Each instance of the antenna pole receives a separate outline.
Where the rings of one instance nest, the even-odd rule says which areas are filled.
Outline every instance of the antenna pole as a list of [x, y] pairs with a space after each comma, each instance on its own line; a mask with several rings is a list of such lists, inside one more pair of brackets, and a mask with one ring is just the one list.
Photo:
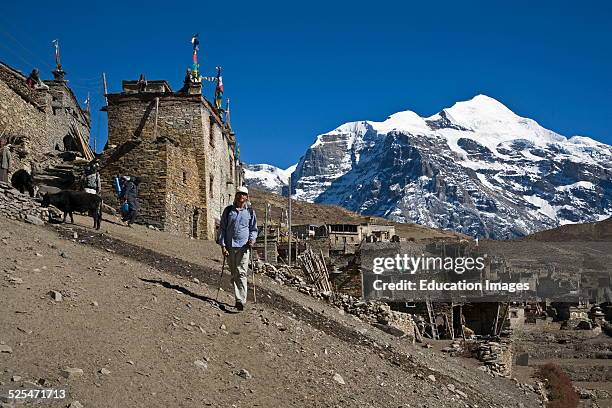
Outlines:
[[104, 72], [103, 71], [102, 75], [104, 91], [104, 94], [106, 105], [108, 105], [108, 100], [106, 95], [108, 94], [107, 83], [106, 76]]

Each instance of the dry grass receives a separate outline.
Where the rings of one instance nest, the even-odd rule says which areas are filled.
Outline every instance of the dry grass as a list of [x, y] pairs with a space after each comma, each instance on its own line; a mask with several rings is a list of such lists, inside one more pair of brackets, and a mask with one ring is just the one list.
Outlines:
[[571, 224], [565, 225], [552, 229], [535, 233], [519, 239], [521, 240], [533, 240], [553, 242], [566, 241], [608, 241], [612, 240], [612, 217], [599, 222], [579, 224]]
[[552, 363], [547, 363], [539, 368], [538, 374], [542, 379], [547, 381], [547, 388], [548, 386], [550, 400], [547, 405], [548, 408], [574, 408], [578, 406], [579, 398], [575, 390], [570, 378], [563, 370], [560, 366]]
[[[464, 235], [450, 231], [425, 227], [415, 224], [407, 224], [392, 222], [383, 218], [365, 216], [334, 205], [315, 204], [302, 201], [292, 200], [292, 221], [293, 225], [304, 224], [347, 223], [356, 223], [369, 222], [395, 225], [397, 235], [406, 238], [412, 238], [416, 240], [436, 238], [457, 239], [465, 238]], [[265, 203], [269, 202], [271, 206], [270, 219], [277, 224], [281, 218], [281, 214], [287, 207], [287, 198], [277, 194], [265, 192], [250, 188], [250, 200], [258, 216], [259, 222], [263, 222]]]

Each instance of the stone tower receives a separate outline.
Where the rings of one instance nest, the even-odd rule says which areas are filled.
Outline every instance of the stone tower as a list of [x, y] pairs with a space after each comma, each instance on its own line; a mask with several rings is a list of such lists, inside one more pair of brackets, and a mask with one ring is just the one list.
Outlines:
[[173, 92], [168, 83], [162, 80], [147, 81], [142, 75], [138, 81], [123, 81], [122, 93], [108, 94], [108, 105], [105, 109], [108, 114], [108, 144], [101, 159], [104, 199], [109, 204], [118, 203], [113, 194], [112, 177], [116, 175], [138, 176], [142, 178], [139, 197], [141, 206], [139, 222], [155, 226], [169, 232], [201, 239], [213, 239], [223, 208], [232, 202], [236, 187], [241, 182], [235, 155], [236, 140], [232, 129], [224, 124], [219, 111], [201, 94], [201, 84], [187, 81], [179, 92]]

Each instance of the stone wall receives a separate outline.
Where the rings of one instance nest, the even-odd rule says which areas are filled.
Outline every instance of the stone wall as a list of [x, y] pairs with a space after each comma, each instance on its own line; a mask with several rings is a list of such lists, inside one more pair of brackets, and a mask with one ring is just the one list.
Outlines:
[[[106, 182], [110, 182], [112, 175], [121, 174], [144, 176], [151, 190], [151, 196], [141, 195], [141, 206], [152, 216], [157, 215], [158, 219], [146, 221], [172, 233], [201, 238], [212, 239], [215, 235], [215, 227], [225, 206], [232, 202], [235, 189], [234, 138], [222, 123], [214, 108], [200, 95], [179, 94], [170, 92], [140, 92], [108, 95], [109, 104], [107, 108], [109, 120], [109, 156], [126, 145], [138, 141], [143, 143], [126, 154], [131, 157], [129, 164], [124, 157], [116, 159], [101, 171]], [[148, 149], [144, 146], [162, 145], [167, 147], [163, 150]]]
[[212, 221], [208, 227], [208, 235], [215, 233], [214, 227], [219, 221], [224, 208], [233, 202], [236, 187], [234, 163], [234, 144], [216, 116], [208, 115], [205, 127], [205, 137], [209, 137], [209, 142], [206, 151], [207, 167], [206, 178], [208, 181], [208, 203], [209, 219]]
[[30, 152], [44, 151], [48, 148], [45, 138], [41, 136], [46, 134], [47, 118], [46, 108], [50, 102], [48, 93], [41, 91], [32, 90], [25, 85], [25, 77], [20, 73], [0, 63], [0, 133], [10, 138], [13, 144], [17, 143], [12, 150], [13, 163], [12, 164], [11, 173], [18, 169], [23, 168], [31, 169], [30, 157], [28, 157]]
[[117, 209], [120, 207], [120, 201], [115, 195], [112, 183], [113, 176], [126, 175], [142, 177], [142, 181], [139, 187], [139, 222], [162, 229], [166, 219], [166, 185], [167, 169], [165, 165], [168, 146], [169, 142], [165, 141], [159, 142], [142, 142], [114, 160], [104, 162], [104, 155], [102, 158], [103, 166], [100, 172], [101, 177], [102, 197], [105, 203]]
[[39, 203], [33, 199], [27, 194], [22, 194], [7, 183], [0, 182], [0, 216], [2, 216], [10, 219], [21, 220], [31, 223], [38, 224], [44, 224], [43, 220], [48, 220], [49, 210], [46, 208], [41, 207]]
[[21, 168], [31, 171], [32, 163], [40, 161], [47, 152], [64, 149], [63, 138], [70, 133], [70, 124], [74, 123], [84, 137], [88, 140], [90, 124], [89, 113], [83, 111], [71, 90], [64, 81], [44, 81], [49, 86], [49, 90], [37, 90], [29, 88], [25, 83], [26, 77], [20, 72], [0, 62], [0, 134], [7, 136], [13, 141], [13, 156], [14, 162], [11, 172]]
[[198, 166], [198, 159], [195, 149], [170, 146], [167, 157], [167, 164], [168, 172], [167, 183], [169, 187], [166, 196], [166, 222], [165, 229], [180, 234], [199, 238], [203, 233], [206, 238], [206, 215], [205, 210], [202, 206], [201, 195], [200, 170]]

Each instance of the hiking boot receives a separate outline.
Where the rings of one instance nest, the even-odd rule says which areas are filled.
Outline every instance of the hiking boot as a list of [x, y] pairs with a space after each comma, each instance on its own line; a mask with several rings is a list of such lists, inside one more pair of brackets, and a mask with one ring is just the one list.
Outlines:
[[235, 307], [238, 311], [242, 311], [244, 310], [244, 306], [241, 302], [237, 301], [236, 302]]

